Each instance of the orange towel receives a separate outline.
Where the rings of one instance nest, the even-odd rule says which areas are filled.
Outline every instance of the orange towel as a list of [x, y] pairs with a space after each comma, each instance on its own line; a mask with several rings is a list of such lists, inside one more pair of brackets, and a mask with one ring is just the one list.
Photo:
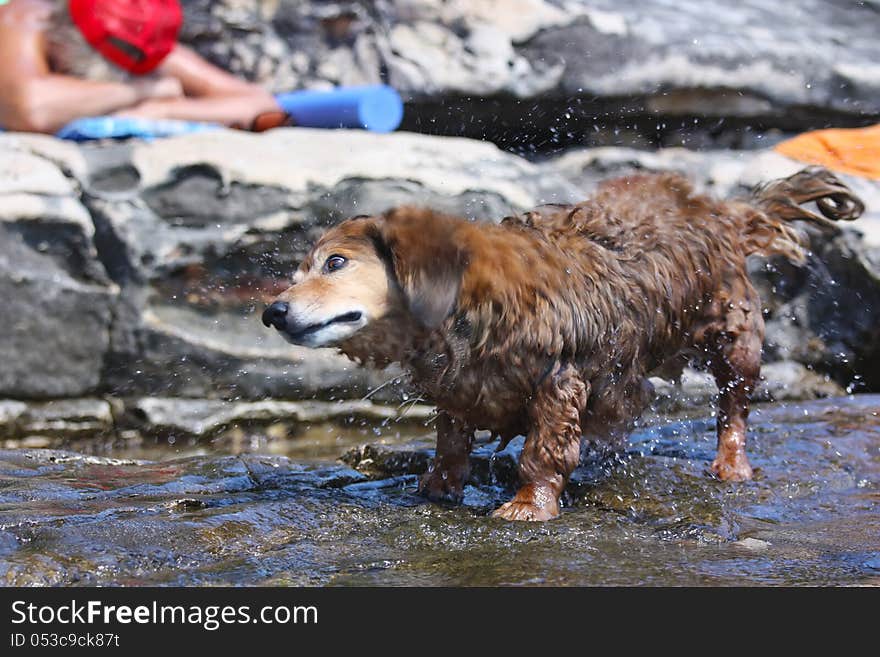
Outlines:
[[856, 129], [826, 129], [806, 133], [776, 145], [775, 151], [794, 159], [813, 164], [819, 164], [836, 171], [880, 180], [880, 124], [868, 127]]

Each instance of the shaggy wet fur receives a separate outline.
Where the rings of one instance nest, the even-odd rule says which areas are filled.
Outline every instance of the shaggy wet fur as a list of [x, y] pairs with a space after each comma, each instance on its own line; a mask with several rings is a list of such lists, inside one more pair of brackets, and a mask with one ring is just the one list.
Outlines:
[[[291, 286], [263, 317], [295, 343], [336, 347], [356, 360], [381, 366], [398, 361], [411, 371], [416, 384], [439, 409], [437, 454], [431, 470], [422, 478], [420, 490], [431, 499], [460, 500], [469, 471], [468, 458], [475, 430], [488, 429], [506, 441], [519, 434], [527, 436], [519, 466], [523, 485], [513, 499], [494, 513], [506, 519], [546, 520], [559, 514], [559, 496], [578, 461], [582, 435], [596, 441], [619, 441], [650, 400], [649, 373], [673, 374], [691, 359], [712, 372], [719, 386], [718, 454], [710, 469], [722, 480], [745, 480], [753, 475], [744, 449], [749, 396], [759, 376], [764, 327], [760, 300], [747, 275], [746, 258], [752, 254], [780, 254], [800, 263], [805, 257], [800, 234], [787, 222], [802, 219], [828, 229], [832, 220], [857, 218], [862, 203], [827, 170], [812, 168], [757, 189], [747, 201], [720, 201], [694, 192], [688, 181], [674, 174], [636, 175], [604, 182], [591, 199], [573, 206], [545, 206], [497, 224], [476, 223], [418, 208], [399, 208], [380, 216], [351, 218], [327, 232], [304, 262]], [[814, 200], [825, 219], [799, 206]]]

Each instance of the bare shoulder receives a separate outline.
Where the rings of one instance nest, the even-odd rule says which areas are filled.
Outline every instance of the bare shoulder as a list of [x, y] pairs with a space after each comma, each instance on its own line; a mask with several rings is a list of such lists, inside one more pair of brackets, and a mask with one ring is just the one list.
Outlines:
[[45, 51], [45, 36], [52, 16], [53, 6], [43, 0], [13, 0], [7, 4], [0, 6], [0, 86], [6, 93], [0, 99], [0, 113], [5, 115], [1, 118], [8, 121], [10, 117], [3, 112], [10, 107], [9, 98], [14, 96], [14, 90], [20, 82], [34, 75], [39, 75], [48, 70]]
[[49, 21], [54, 10], [54, 5], [46, 0], [13, 0], [0, 6], [0, 29], [11, 32], [42, 32], [48, 27]]

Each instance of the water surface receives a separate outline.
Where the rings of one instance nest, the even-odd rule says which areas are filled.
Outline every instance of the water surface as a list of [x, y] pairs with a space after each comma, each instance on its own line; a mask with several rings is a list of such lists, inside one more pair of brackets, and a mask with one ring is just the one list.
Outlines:
[[[141, 444], [103, 448], [79, 442], [80, 452], [18, 449], [0, 451], [0, 584], [163, 584], [298, 585], [880, 585], [880, 395], [867, 395], [822, 401], [761, 406], [753, 414], [750, 452], [757, 477], [744, 485], [719, 482], [705, 475], [714, 453], [713, 423], [709, 418], [657, 419], [634, 434], [628, 452], [602, 461], [588, 460], [577, 472], [567, 492], [562, 518], [545, 524], [511, 524], [486, 515], [508, 496], [516, 443], [493, 458], [493, 445], [478, 445], [473, 478], [462, 507], [434, 506], [415, 495], [416, 474], [430, 455], [421, 429], [316, 425], [285, 441], [243, 432], [206, 445]], [[380, 444], [370, 453], [369, 477], [336, 460], [347, 448], [373, 440]]]

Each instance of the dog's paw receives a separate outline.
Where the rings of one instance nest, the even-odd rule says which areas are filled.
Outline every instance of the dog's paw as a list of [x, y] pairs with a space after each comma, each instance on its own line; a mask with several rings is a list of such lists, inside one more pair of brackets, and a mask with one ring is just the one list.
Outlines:
[[421, 476], [418, 492], [433, 502], [447, 502], [455, 504], [461, 504], [463, 497], [463, 491], [465, 480], [464, 474], [454, 470], [444, 471], [435, 468]]
[[493, 512], [492, 517], [501, 518], [512, 521], [546, 521], [555, 518], [559, 515], [544, 507], [540, 507], [530, 503], [511, 501], [506, 503]]
[[725, 481], [737, 482], [750, 480], [754, 474], [747, 458], [744, 453], [740, 453], [730, 458], [717, 457], [713, 462], [710, 469], [713, 474], [720, 480]]
[[557, 517], [560, 514], [558, 500], [550, 487], [534, 484], [527, 484], [520, 489], [512, 500], [504, 504], [495, 511], [491, 516], [513, 521], [546, 521]]

